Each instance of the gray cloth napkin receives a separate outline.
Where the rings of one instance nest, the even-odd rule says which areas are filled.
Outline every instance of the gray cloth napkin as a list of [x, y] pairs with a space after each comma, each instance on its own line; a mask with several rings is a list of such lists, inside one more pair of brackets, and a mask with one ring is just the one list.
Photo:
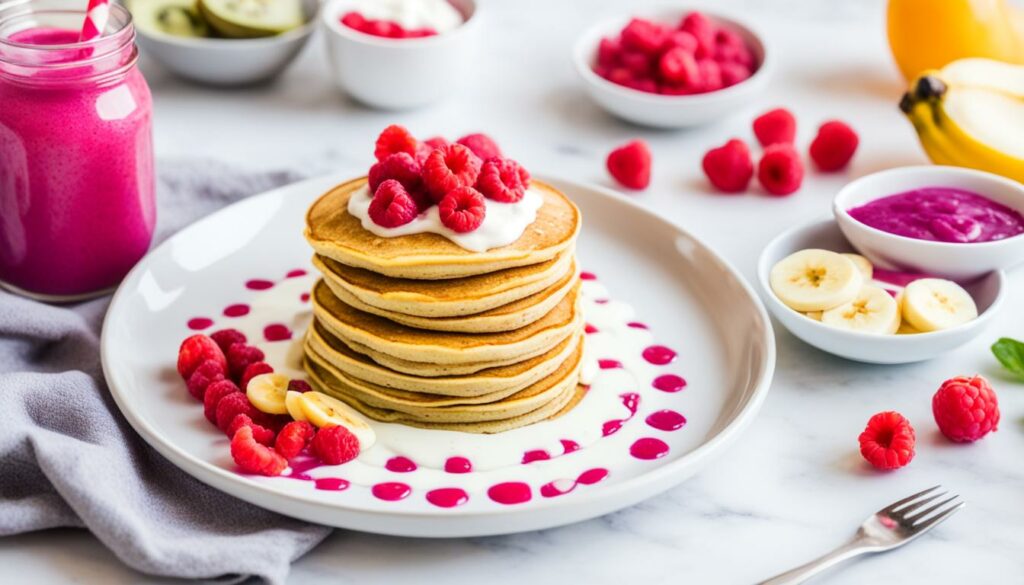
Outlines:
[[[51, 306], [0, 292], [0, 392], [4, 401], [0, 413], [0, 536], [58, 527], [86, 527], [128, 566], [153, 575], [238, 581], [253, 576], [276, 584], [284, 581], [291, 562], [321, 542], [331, 530], [265, 511], [210, 488], [182, 472], [143, 442], [118, 411], [106, 387], [100, 366], [99, 333], [109, 297], [70, 306]], [[236, 200], [302, 178], [293, 172], [247, 174], [219, 164], [202, 161], [162, 161], [158, 185], [158, 242], [194, 220]]]

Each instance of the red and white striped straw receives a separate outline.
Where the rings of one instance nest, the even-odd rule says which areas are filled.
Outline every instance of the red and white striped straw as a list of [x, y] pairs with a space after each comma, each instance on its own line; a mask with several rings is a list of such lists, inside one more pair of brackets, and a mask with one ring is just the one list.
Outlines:
[[89, 0], [86, 16], [83, 24], [79, 39], [81, 41], [90, 41], [103, 35], [109, 16], [109, 0]]

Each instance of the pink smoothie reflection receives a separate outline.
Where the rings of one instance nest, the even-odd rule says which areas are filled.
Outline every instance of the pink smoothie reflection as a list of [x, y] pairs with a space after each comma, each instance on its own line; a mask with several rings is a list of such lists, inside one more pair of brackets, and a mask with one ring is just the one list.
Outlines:
[[[152, 160], [150, 91], [135, 65], [134, 36], [127, 13], [112, 6], [112, 25], [121, 17], [121, 28], [93, 45], [78, 44], [78, 31], [57, 27], [39, 27], [6, 34], [3, 29], [18, 29], [0, 15], [0, 148], [0, 282], [29, 293], [61, 298], [89, 295], [113, 287], [148, 250], [155, 223], [154, 182]], [[36, 22], [46, 22], [46, 12], [36, 14]]]
[[971, 243], [1001, 240], [1024, 233], [1024, 219], [1019, 212], [971, 191], [946, 187], [925, 187], [880, 198], [848, 211], [849, 215], [865, 225], [890, 233], [915, 239], [954, 243]]

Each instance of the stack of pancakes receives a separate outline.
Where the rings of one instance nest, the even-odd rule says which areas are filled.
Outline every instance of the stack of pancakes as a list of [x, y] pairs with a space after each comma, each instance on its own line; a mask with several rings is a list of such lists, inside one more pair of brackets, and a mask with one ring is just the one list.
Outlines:
[[311, 295], [314, 317], [305, 339], [305, 367], [318, 389], [342, 400], [373, 419], [421, 427], [487, 433], [504, 431], [556, 416], [574, 406], [583, 395], [579, 384], [584, 326], [579, 305], [579, 275], [574, 253], [580, 222], [579, 210], [558, 190], [534, 180], [530, 187], [544, 197], [536, 219], [514, 243], [482, 252], [467, 251], [441, 235], [425, 233], [380, 238], [362, 227], [360, 220], [346, 211], [352, 194], [365, 195], [365, 178], [341, 184], [318, 199], [307, 212], [306, 238], [315, 250], [314, 265], [322, 274]]

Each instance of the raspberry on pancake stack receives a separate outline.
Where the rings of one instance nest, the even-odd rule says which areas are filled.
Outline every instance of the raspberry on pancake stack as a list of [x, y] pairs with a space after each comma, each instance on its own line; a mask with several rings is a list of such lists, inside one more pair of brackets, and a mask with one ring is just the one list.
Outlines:
[[579, 383], [584, 325], [579, 306], [579, 272], [575, 258], [575, 241], [581, 225], [578, 208], [555, 188], [535, 180], [516, 162], [503, 156], [495, 142], [483, 134], [468, 135], [451, 144], [439, 137], [420, 142], [399, 126], [390, 126], [378, 137], [369, 176], [342, 183], [318, 199], [307, 212], [305, 236], [315, 251], [313, 262], [322, 275], [310, 295], [315, 315], [305, 339], [305, 366], [317, 389], [339, 398], [373, 419], [421, 427], [484, 433], [500, 432], [551, 418], [571, 409], [583, 396]]

